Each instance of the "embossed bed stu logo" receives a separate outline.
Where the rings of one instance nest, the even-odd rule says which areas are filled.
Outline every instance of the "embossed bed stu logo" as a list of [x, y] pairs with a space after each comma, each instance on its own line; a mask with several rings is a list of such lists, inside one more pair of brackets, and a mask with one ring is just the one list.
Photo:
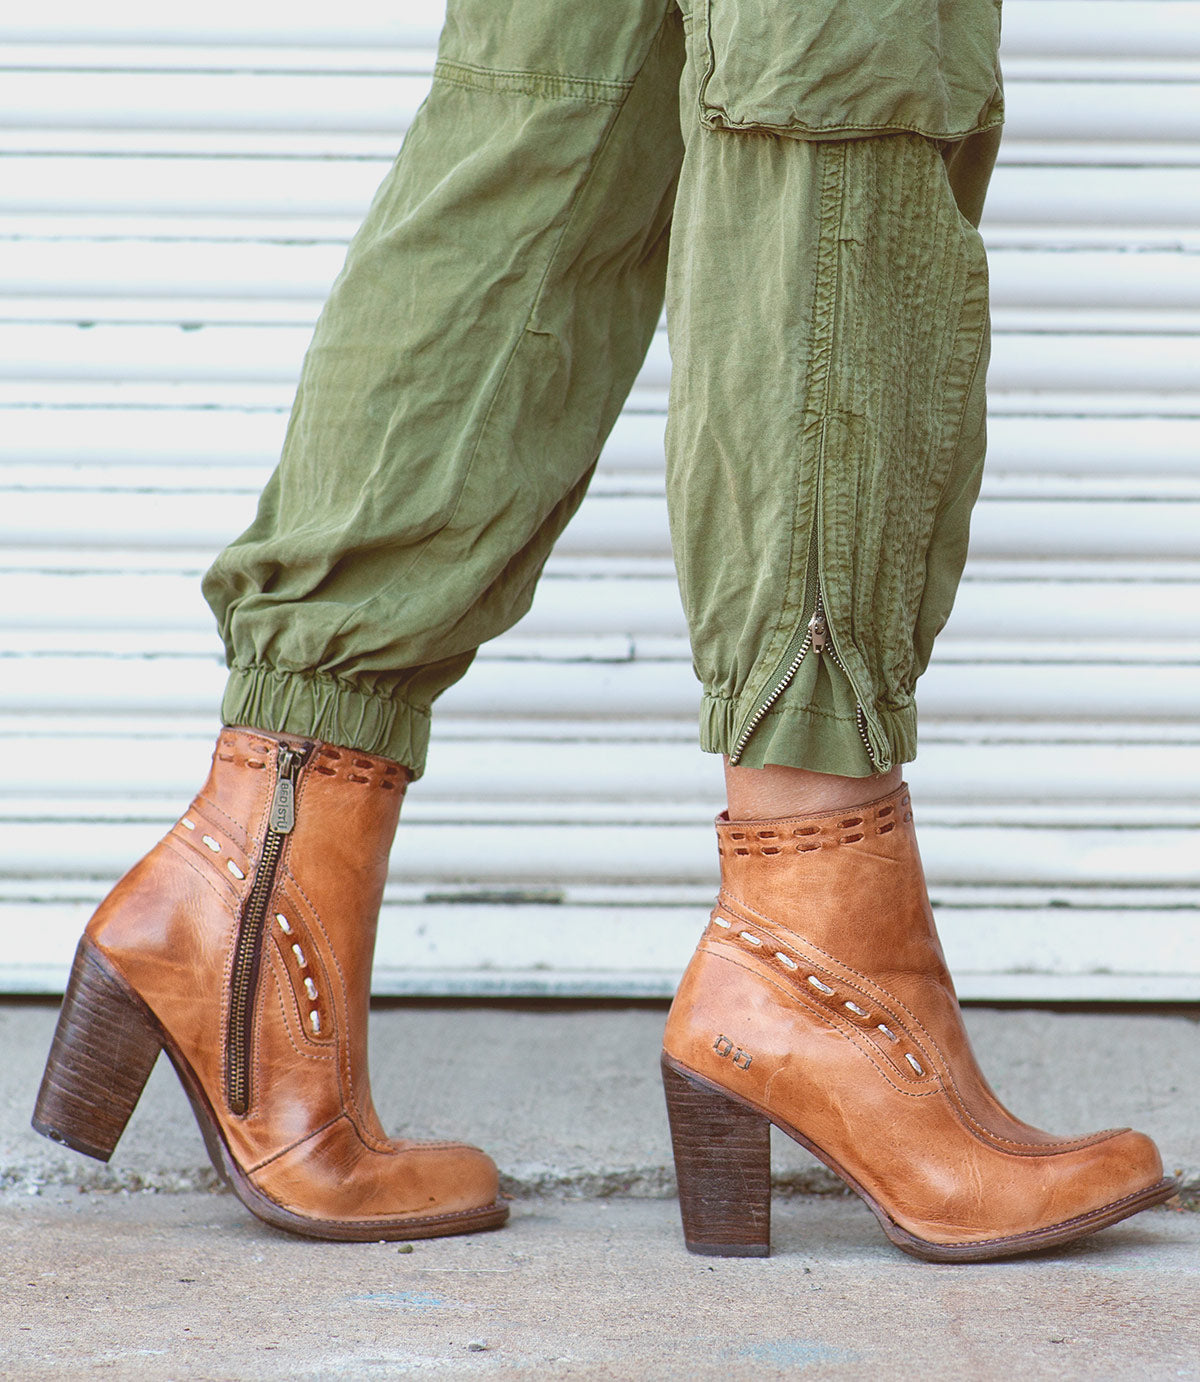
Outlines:
[[712, 1047], [720, 1057], [727, 1058], [732, 1055], [733, 1064], [739, 1068], [745, 1070], [749, 1068], [753, 1058], [751, 1054], [738, 1047], [728, 1038], [723, 1035], [718, 1035]]

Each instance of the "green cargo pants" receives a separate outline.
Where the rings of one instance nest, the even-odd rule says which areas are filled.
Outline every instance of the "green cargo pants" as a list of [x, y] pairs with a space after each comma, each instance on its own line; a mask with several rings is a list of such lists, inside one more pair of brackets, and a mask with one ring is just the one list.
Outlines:
[[954, 600], [982, 466], [988, 325], [986, 262], [976, 227], [999, 135], [998, 0], [606, 0], [451, 0], [433, 87], [351, 247], [307, 354], [280, 466], [265, 489], [254, 524], [217, 559], [203, 586], [225, 639], [230, 668], [224, 721], [320, 737], [423, 768], [433, 700], [465, 672], [479, 647], [525, 613], [547, 554], [576, 508], [651, 340], [666, 295], [673, 365], [666, 479], [674, 549], [702, 695], [701, 746], [752, 767], [774, 762], [861, 777], [915, 756], [915, 685]]

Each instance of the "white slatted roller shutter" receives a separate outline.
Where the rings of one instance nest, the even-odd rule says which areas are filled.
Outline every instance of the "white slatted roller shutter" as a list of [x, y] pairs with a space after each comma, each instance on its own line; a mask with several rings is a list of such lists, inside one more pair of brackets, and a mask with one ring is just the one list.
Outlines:
[[[218, 546], [242, 527], [276, 455], [307, 334], [353, 230], [429, 80], [440, 8], [435, 0], [348, 0], [331, 19], [275, 0], [213, 0], [192, 14], [138, 0], [61, 4], [0, 19], [0, 487], [0, 667], [0, 914], [5, 934], [0, 983], [32, 991], [59, 986], [80, 925], [110, 880], [160, 833], [205, 769], [223, 668], [196, 579]], [[1194, 998], [1200, 995], [1200, 464], [1200, 4], [1192, 0], [1007, 0], [1005, 18], [1010, 125], [986, 220], [996, 300], [991, 459], [960, 602], [924, 684], [922, 757], [912, 769], [932, 890], [964, 995], [988, 998]], [[718, 804], [719, 764], [694, 750], [696, 699], [668, 549], [660, 453], [669, 359], [661, 332], [583, 508], [551, 561], [534, 609], [443, 701], [429, 775], [407, 805], [382, 926], [377, 985], [380, 992], [651, 995], [669, 992], [708, 907], [715, 863], [707, 821]]]

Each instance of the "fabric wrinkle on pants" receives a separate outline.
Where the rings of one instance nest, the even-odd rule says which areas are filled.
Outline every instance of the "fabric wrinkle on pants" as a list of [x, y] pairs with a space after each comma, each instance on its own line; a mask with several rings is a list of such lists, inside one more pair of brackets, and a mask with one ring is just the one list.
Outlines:
[[[813, 0], [800, 33], [769, 0], [707, 0], [685, 15], [669, 0], [616, 0], [600, 12], [578, 0], [451, 0], [432, 89], [352, 245], [307, 354], [281, 460], [251, 527], [220, 556], [204, 581], [232, 667], [222, 711], [226, 723], [313, 735], [423, 769], [433, 700], [467, 670], [477, 649], [524, 614], [548, 553], [575, 510], [647, 351], [666, 299], [673, 364], [666, 480], [673, 544], [702, 698], [701, 745], [753, 767], [775, 762], [862, 777], [915, 756], [915, 685], [954, 598], [982, 464], [988, 328], [986, 262], [976, 224], [996, 148], [1000, 117], [995, 0], [903, 0], [906, 22], [877, 27], [860, 0]], [[829, 630], [824, 653], [803, 646], [819, 597]], [[941, 53], [938, 79], [916, 84], [933, 35]], [[862, 72], [887, 69], [892, 79], [862, 84]]]

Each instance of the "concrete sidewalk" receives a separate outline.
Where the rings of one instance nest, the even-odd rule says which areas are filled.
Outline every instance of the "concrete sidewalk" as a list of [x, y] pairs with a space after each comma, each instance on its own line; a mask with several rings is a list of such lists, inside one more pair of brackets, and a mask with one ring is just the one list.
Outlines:
[[125, 1379], [369, 1379], [405, 1376], [636, 1379], [759, 1379], [802, 1375], [807, 1379], [1069, 1379], [1090, 1382], [1200, 1379], [1200, 1214], [1153, 1211], [1045, 1258], [964, 1267], [923, 1264], [891, 1249], [856, 1199], [796, 1196], [776, 1208], [774, 1257], [743, 1260], [693, 1258], [681, 1249], [673, 1201], [533, 1199], [516, 1203], [511, 1225], [496, 1233], [398, 1246], [308, 1243], [256, 1225], [230, 1196], [204, 1194], [88, 1196], [58, 1189], [10, 1208], [2, 1220], [0, 1375], [15, 1378], [110, 1376]]
[[[0, 1007], [0, 1237], [0, 1375], [177, 1378], [387, 1377], [419, 1372], [620, 1378], [852, 1377], [1143, 1379], [1200, 1377], [1200, 1212], [1155, 1210], [1055, 1254], [971, 1267], [930, 1266], [905, 1257], [885, 1242], [864, 1206], [851, 1197], [805, 1193], [830, 1188], [830, 1177], [784, 1138], [777, 1139], [774, 1256], [763, 1262], [690, 1258], [681, 1245], [656, 1063], [662, 1008], [538, 1008], [432, 1005], [383, 1008], [372, 1015], [373, 1074], [382, 1117], [392, 1131], [462, 1135], [495, 1154], [514, 1200], [512, 1224], [498, 1233], [400, 1246], [311, 1244], [264, 1228], [216, 1186], [188, 1107], [166, 1061], [157, 1070], [111, 1166], [104, 1168], [33, 1135], [27, 1122], [56, 1013], [49, 1004]], [[1153, 1134], [1192, 1190], [1200, 1189], [1200, 1025], [1187, 1016], [968, 1010], [968, 1026], [995, 1085], [1020, 1114], [1063, 1133], [1129, 1122]]]

